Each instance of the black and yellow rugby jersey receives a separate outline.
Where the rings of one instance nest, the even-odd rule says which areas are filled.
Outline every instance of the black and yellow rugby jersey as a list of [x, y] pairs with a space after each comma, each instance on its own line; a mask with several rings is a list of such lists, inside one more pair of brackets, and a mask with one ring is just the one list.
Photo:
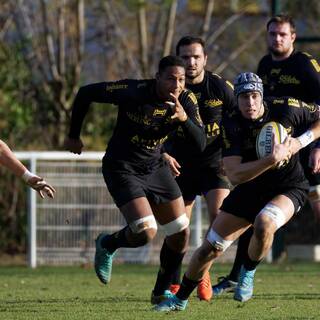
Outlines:
[[196, 99], [193, 93], [188, 90], [184, 90], [179, 97], [180, 102], [188, 116], [187, 121], [183, 123], [170, 119], [173, 114], [170, 106], [162, 101], [157, 97], [155, 89], [156, 79], [142, 80], [132, 80], [127, 79], [114, 82], [103, 82], [88, 85], [80, 88], [74, 100], [69, 137], [74, 138], [79, 138], [82, 124], [91, 102], [106, 103], [118, 105], [118, 115], [116, 125], [112, 136], [108, 144], [106, 157], [111, 160], [122, 161], [138, 164], [148, 163], [149, 166], [160, 157], [160, 149], [167, 138], [169, 133], [181, 126], [190, 147], [194, 147], [200, 150], [204, 148], [205, 144], [204, 128], [200, 118]]
[[212, 167], [218, 166], [221, 159], [221, 154], [222, 142], [220, 132], [221, 121], [223, 113], [227, 110], [231, 110], [235, 107], [236, 103], [233, 92], [232, 84], [226, 81], [219, 76], [208, 71], [205, 71], [204, 80], [198, 84], [186, 84], [187, 88], [191, 90], [195, 95], [198, 101], [200, 116], [204, 124], [206, 135], [206, 148], [202, 153], [194, 152], [188, 148], [187, 141], [184, 141], [184, 137], [180, 129], [175, 133], [166, 144], [165, 146], [168, 153], [177, 159], [182, 166], [182, 170], [187, 169], [191, 167], [195, 168]]
[[290, 96], [303, 101], [311, 103], [314, 102], [320, 104], [320, 67], [317, 61], [309, 54], [302, 52], [295, 51], [287, 58], [280, 61], [276, 61], [272, 60], [271, 54], [264, 56], [259, 63], [257, 73], [263, 81], [264, 87], [264, 96], [270, 96], [280, 97], [283, 96]]
[[[247, 162], [257, 160], [256, 147], [256, 139], [262, 126], [269, 121], [275, 121], [281, 123], [286, 129], [289, 134], [294, 135], [296, 130], [302, 126], [309, 127], [319, 119], [319, 110], [317, 104], [307, 104], [299, 100], [290, 97], [270, 98], [264, 98], [264, 103], [265, 111], [263, 116], [256, 120], [250, 120], [243, 117], [238, 109], [224, 117], [222, 126], [223, 146], [223, 157], [234, 156], [242, 156], [242, 162]], [[299, 161], [299, 157], [296, 153], [287, 164], [279, 169], [272, 169], [268, 170], [254, 179], [245, 183], [257, 185], [257, 187], [268, 188], [277, 186], [288, 187], [309, 186], [304, 174], [304, 172]]]

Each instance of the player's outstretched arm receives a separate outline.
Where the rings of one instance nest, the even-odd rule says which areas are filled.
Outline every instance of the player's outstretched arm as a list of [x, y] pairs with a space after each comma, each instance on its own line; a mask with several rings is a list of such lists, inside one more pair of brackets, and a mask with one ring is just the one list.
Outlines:
[[65, 149], [73, 153], [77, 154], [81, 154], [83, 148], [83, 144], [81, 139], [79, 138], [74, 138], [66, 137], [64, 143]]
[[44, 198], [46, 194], [49, 198], [54, 198], [55, 189], [40, 177], [30, 172], [16, 157], [11, 150], [4, 141], [0, 140], [0, 164], [8, 169], [18, 177], [21, 177], [29, 186], [37, 191], [42, 198]]

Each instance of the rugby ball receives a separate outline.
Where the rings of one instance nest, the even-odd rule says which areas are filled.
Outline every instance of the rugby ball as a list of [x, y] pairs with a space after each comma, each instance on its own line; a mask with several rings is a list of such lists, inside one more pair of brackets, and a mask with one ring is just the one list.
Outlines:
[[[265, 124], [261, 129], [256, 139], [256, 150], [257, 156], [259, 159], [267, 156], [272, 153], [273, 143], [273, 134], [274, 136], [274, 141], [278, 144], [284, 142], [288, 134], [284, 126], [279, 123], [273, 121]], [[277, 168], [281, 167], [284, 163], [286, 161], [283, 161], [277, 165]]]

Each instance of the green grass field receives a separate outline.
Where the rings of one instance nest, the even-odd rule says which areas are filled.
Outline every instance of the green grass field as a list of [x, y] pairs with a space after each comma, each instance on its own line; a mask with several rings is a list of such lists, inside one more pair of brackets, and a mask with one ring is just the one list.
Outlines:
[[[111, 283], [107, 286], [101, 285], [96, 278], [92, 269], [85, 269], [78, 267], [43, 267], [33, 270], [22, 267], [0, 267], [0, 319], [77, 319], [108, 319], [112, 320], [123, 319], [137, 319], [141, 320], [158, 319], [218, 320], [265, 319], [320, 319], [320, 264], [299, 264], [269, 265], [263, 264], [257, 272], [255, 283], [255, 294], [253, 299], [246, 303], [235, 302], [230, 294], [215, 298], [210, 302], [200, 302], [194, 295], [190, 300], [187, 311], [167, 314], [153, 312], [149, 300], [157, 269], [153, 266], [129, 265], [115, 265]], [[225, 274], [230, 266], [226, 265], [216, 265], [212, 273], [212, 278]]]

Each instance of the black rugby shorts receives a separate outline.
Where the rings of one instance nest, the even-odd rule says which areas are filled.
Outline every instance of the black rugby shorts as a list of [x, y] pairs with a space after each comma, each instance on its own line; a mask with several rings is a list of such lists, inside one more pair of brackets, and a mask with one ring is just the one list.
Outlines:
[[108, 168], [108, 162], [103, 162], [103, 168], [102, 168], [104, 179], [108, 188], [108, 189], [116, 204], [119, 208], [135, 198], [144, 197], [155, 204], [167, 203], [180, 197], [181, 196], [181, 192], [177, 183], [172, 175], [167, 163], [161, 160], [158, 165], [152, 168], [147, 172], [129, 172], [131, 171], [126, 172], [122, 170], [116, 170], [113, 168]]
[[227, 178], [221, 174], [219, 167], [208, 167], [194, 170], [192, 169], [187, 169], [181, 173], [181, 175], [176, 178], [178, 184], [181, 190], [184, 200], [193, 201], [197, 195], [206, 195], [207, 192], [214, 189], [230, 189], [231, 185]]
[[250, 222], [253, 223], [256, 217], [266, 204], [278, 195], [284, 195], [288, 197], [293, 203], [295, 210], [296, 214], [304, 204], [307, 198], [307, 190], [298, 188], [275, 188], [276, 190], [260, 190], [251, 186], [249, 188], [245, 185], [238, 185], [224, 200], [221, 209], [226, 212], [245, 219]]

